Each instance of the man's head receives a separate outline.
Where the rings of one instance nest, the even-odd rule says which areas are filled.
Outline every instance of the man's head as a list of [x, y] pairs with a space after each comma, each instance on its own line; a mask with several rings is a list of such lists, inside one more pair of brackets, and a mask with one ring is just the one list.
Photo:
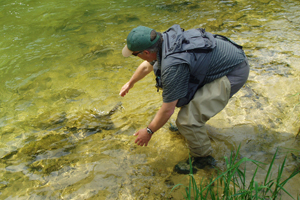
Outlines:
[[127, 37], [127, 45], [123, 48], [122, 53], [124, 57], [129, 57], [130, 55], [134, 55], [136, 56], [143, 52], [146, 53], [153, 53], [152, 48], [154, 46], [160, 41], [161, 37], [156, 31], [150, 28], [143, 26], [137, 26], [139, 27], [133, 29], [129, 34]]

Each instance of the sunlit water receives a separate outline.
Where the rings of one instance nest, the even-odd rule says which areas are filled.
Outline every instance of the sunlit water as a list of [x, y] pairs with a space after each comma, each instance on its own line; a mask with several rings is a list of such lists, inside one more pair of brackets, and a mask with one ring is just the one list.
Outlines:
[[[131, 29], [139, 25], [148, 26], [162, 32], [175, 23], [180, 25], [186, 29], [204, 27], [208, 31], [228, 36], [243, 46], [251, 65], [251, 70], [249, 80], [243, 89], [233, 97], [225, 110], [210, 120], [208, 130], [213, 142], [214, 152], [213, 156], [217, 159], [219, 168], [224, 169], [224, 156], [227, 156], [241, 144], [241, 156], [264, 162], [269, 164], [277, 148], [279, 152], [276, 161], [276, 167], [287, 156], [284, 178], [288, 176], [295, 168], [299, 167], [299, 162], [291, 157], [291, 153], [299, 155], [299, 140], [300, 136], [296, 137], [299, 129], [300, 91], [299, 77], [300, 65], [300, 4], [299, 0], [213, 1], [142, 1], [90, 1], [82, 0], [60, 1], [56, 0], [42, 1], [29, 0], [25, 1], [2, 0], [0, 4], [1, 29], [0, 48], [0, 159], [0, 199], [164, 199], [169, 196], [175, 199], [182, 199], [182, 191], [176, 190], [170, 193], [173, 186], [179, 183], [186, 183], [185, 175], [179, 175], [172, 171], [176, 163], [188, 157], [188, 150], [184, 140], [178, 133], [169, 131], [169, 123], [156, 133], [147, 147], [135, 146], [133, 133], [149, 123], [161, 105], [161, 93], [157, 93], [154, 84], [154, 76], [150, 75], [136, 85], [124, 99], [118, 96], [119, 90], [129, 79], [137, 66], [142, 61], [137, 58], [123, 58], [121, 52], [127, 35]], [[299, 194], [299, 174], [286, 185], [286, 189], [295, 197]], [[199, 170], [195, 177], [199, 180], [214, 173], [211, 169]], [[260, 170], [257, 177], [258, 182], [262, 180], [266, 171]], [[249, 176], [253, 175], [254, 166], [249, 165], [248, 170]], [[174, 124], [176, 113], [169, 122]]]

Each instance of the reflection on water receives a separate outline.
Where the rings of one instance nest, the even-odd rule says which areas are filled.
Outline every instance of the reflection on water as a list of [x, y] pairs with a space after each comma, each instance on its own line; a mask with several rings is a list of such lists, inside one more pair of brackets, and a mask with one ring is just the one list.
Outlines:
[[[209, 132], [214, 149], [214, 156], [218, 162], [218, 167], [224, 169], [224, 156], [227, 156], [241, 144], [241, 156], [268, 163], [278, 147], [279, 153], [275, 164], [279, 164], [287, 156], [285, 172], [286, 178], [299, 164], [299, 137], [296, 137], [299, 129], [299, 65], [299, 45], [300, 3], [295, 0], [282, 1], [256, 0], [251, 2], [243, 0], [233, 1], [151, 1], [89, 1], [75, 0], [64, 2], [53, 0], [45, 2], [32, 1], [14, 2], [5, 0], [0, 3], [1, 30], [0, 49], [0, 170], [0, 199], [165, 199], [174, 185], [186, 182], [185, 176], [174, 173], [173, 168], [176, 163], [188, 157], [188, 150], [183, 137], [177, 132], [169, 131], [169, 123], [155, 134], [148, 147], [139, 147], [134, 144], [134, 132], [148, 124], [161, 105], [161, 94], [156, 92], [154, 85], [154, 77], [150, 75], [136, 85], [124, 99], [118, 96], [120, 87], [130, 78], [136, 67], [142, 61], [135, 58], [123, 58], [121, 52], [127, 35], [131, 29], [139, 25], [150, 26], [161, 32], [176, 23], [187, 29], [203, 27], [208, 31], [225, 35], [242, 44], [251, 64], [251, 70], [249, 80], [243, 89], [232, 98], [227, 108], [209, 121]], [[295, 197], [299, 192], [299, 174], [286, 184], [286, 189]], [[212, 169], [199, 170], [195, 176], [198, 181], [215, 173]], [[170, 195], [174, 199], [182, 199], [182, 190], [174, 190]], [[265, 171], [260, 170], [257, 179], [264, 178]], [[249, 164], [249, 178], [255, 168]], [[174, 124], [175, 114], [169, 122]]]

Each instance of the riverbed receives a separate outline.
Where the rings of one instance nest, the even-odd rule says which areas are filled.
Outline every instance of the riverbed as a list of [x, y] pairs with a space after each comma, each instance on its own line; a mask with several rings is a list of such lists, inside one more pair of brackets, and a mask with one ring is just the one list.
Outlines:
[[[293, 170], [300, 167], [299, 160], [295, 160], [290, 153], [300, 157], [299, 141], [300, 94], [300, 2], [296, 0], [247, 0], [225, 1], [220, 0], [152, 1], [105, 1], [75, 0], [65, 1], [51, 0], [47, 1], [25, 0], [17, 1], [3, 0], [0, 4], [1, 29], [0, 54], [0, 199], [101, 199], [105, 200], [116, 199], [182, 199], [182, 190], [171, 191], [174, 185], [187, 183], [187, 176], [178, 174], [172, 170], [178, 162], [188, 158], [188, 149], [183, 137], [179, 133], [170, 131], [170, 124], [175, 124], [177, 110], [166, 125], [155, 133], [147, 147], [139, 147], [134, 143], [136, 131], [147, 126], [162, 104], [161, 92], [156, 91], [154, 74], [150, 74], [134, 86], [124, 98], [119, 96], [120, 89], [129, 79], [141, 61], [138, 57], [123, 58], [121, 51], [126, 43], [126, 38], [131, 29], [141, 25], [148, 26], [162, 33], [175, 23], [186, 29], [204, 28], [209, 32], [224, 35], [243, 46], [251, 67], [248, 81], [242, 89], [232, 97], [227, 107], [208, 122], [208, 133], [211, 138], [214, 150], [213, 154], [221, 170], [225, 170], [224, 156], [228, 156], [241, 145], [240, 156], [249, 158], [269, 164], [274, 154], [278, 150], [273, 173], [275, 177], [278, 165], [287, 157], [284, 177], [288, 176]], [[296, 175], [285, 187], [295, 199], [299, 193], [300, 175]], [[214, 169], [202, 169], [195, 174], [196, 179], [208, 178], [214, 173]], [[260, 169], [257, 176], [258, 183], [264, 179], [266, 171]], [[255, 167], [250, 162], [247, 172], [250, 178]]]

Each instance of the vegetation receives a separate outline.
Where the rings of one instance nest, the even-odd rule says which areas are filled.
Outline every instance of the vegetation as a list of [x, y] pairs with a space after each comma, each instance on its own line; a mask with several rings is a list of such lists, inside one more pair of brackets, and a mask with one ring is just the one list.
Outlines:
[[[259, 164], [263, 164], [263, 163], [253, 160], [247, 158], [237, 159], [239, 152], [240, 148], [239, 146], [237, 153], [234, 155], [232, 151], [229, 158], [225, 157], [226, 167], [226, 172], [218, 172], [218, 176], [215, 178], [211, 178], [209, 184], [204, 184], [203, 178], [198, 188], [198, 186], [193, 175], [191, 160], [190, 158], [190, 163], [189, 186], [184, 186], [181, 184], [176, 185], [172, 188], [171, 192], [176, 188], [182, 186], [185, 188], [185, 192], [184, 197], [188, 200], [192, 199], [197, 200], [209, 199], [216, 200], [245, 200], [256, 199], [254, 200], [263, 199], [270, 199], [274, 200], [279, 198], [279, 192], [283, 191], [293, 199], [296, 199], [284, 189], [285, 184], [292, 178], [300, 172], [299, 168], [293, 171], [287, 179], [281, 181], [282, 177], [283, 171], [286, 161], [286, 157], [281, 165], [278, 169], [277, 179], [272, 179], [272, 174], [271, 172], [274, 165], [275, 158], [277, 154], [278, 148], [270, 164], [263, 182], [259, 184], [255, 179], [255, 177], [259, 167]], [[240, 168], [241, 165], [248, 161], [254, 163], [257, 167], [249, 184], [246, 183], [246, 166], [243, 171]], [[300, 200], [300, 198], [298, 195], [297, 199]]]

